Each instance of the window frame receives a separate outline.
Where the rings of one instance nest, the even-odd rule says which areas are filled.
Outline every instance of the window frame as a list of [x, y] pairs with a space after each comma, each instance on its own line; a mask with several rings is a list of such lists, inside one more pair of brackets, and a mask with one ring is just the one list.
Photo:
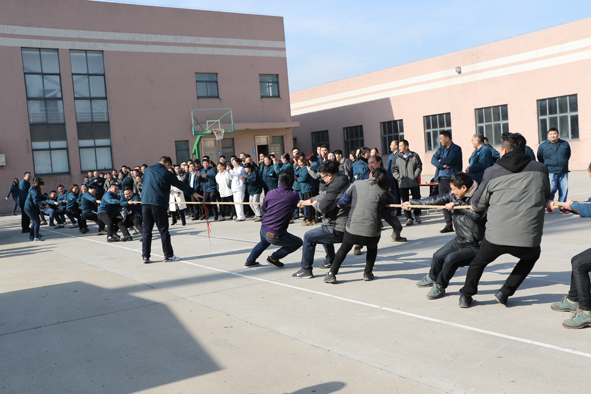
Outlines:
[[[278, 74], [259, 74], [259, 86], [261, 98], [280, 98], [279, 80], [278, 76], [280, 75]], [[270, 92], [274, 91], [269, 87], [273, 86], [276, 86], [277, 95], [269, 94], [271, 95], [263, 95], [263, 84], [267, 85], [266, 91]], [[261, 81], [261, 77], [263, 77], [264, 76], [272, 76], [276, 78], [276, 81]]]
[[[451, 112], [442, 113], [423, 116], [425, 151], [426, 153], [431, 152], [435, 152], [440, 147], [439, 136], [442, 131], [449, 131], [451, 135], [452, 131]], [[443, 116], [444, 123], [444, 127], [440, 127], [439, 123], [441, 119]], [[437, 127], [432, 127], [432, 123], [433, 119], [437, 121]], [[429, 149], [428, 138], [430, 138], [431, 144], [431, 149]], [[434, 135], [434, 131], [436, 134]]]
[[[499, 105], [479, 108], [474, 109], [475, 123], [475, 132], [482, 135], [488, 139], [490, 145], [495, 146], [500, 146], [502, 141], [501, 136], [504, 132], [509, 132], [509, 123], [508, 104]], [[498, 112], [499, 120], [495, 120], [495, 108]], [[498, 124], [499, 132], [497, 136], [495, 129]], [[490, 119], [487, 121], [487, 114], [490, 110]], [[487, 126], [490, 126], [490, 130], [487, 132]], [[506, 113], [506, 118], [502, 115]], [[478, 121], [482, 118], [482, 122]], [[503, 106], [505, 110], [503, 113]]]
[[393, 140], [397, 140], [399, 142], [404, 139], [404, 128], [402, 119], [397, 119], [399, 120], [395, 120], [380, 122], [380, 135], [382, 146], [382, 154], [385, 156], [391, 153], [390, 149], [390, 145]]
[[[75, 110], [78, 143], [81, 174], [90, 171], [104, 171], [113, 169], [113, 161], [112, 134], [111, 130], [108, 97], [106, 82], [106, 69], [104, 59], [104, 51], [88, 50], [69, 50], [71, 65], [71, 69]], [[109, 134], [109, 142], [110, 168], [99, 168], [98, 163], [99, 163], [97, 149], [105, 149], [108, 145], [97, 145], [96, 130], [96, 125], [107, 125]], [[77, 97], [74, 85], [76, 77], [82, 76], [87, 77], [89, 88], [87, 97]], [[89, 67], [88, 52], [96, 53], [100, 53], [103, 65], [102, 72], [95, 72], [91, 73]], [[72, 53], [84, 53], [86, 64], [86, 73], [74, 72], [72, 66], [74, 62], [72, 62]], [[93, 136], [93, 145], [80, 146], [80, 141], [91, 141], [89, 140], [80, 140], [80, 132], [81, 128], [88, 125], [91, 125]], [[103, 101], [107, 104], [105, 108], [106, 114], [106, 121], [95, 120], [93, 101]], [[104, 90], [104, 95], [93, 97], [90, 78], [92, 77], [102, 77]], [[82, 120], [79, 119], [79, 111], [76, 102], [88, 102], [90, 105], [90, 121]], [[95, 166], [92, 168], [83, 168], [83, 150], [88, 150], [92, 148], [94, 151], [94, 160]]]
[[[547, 130], [553, 127], [557, 128], [559, 132], [559, 138], [568, 141], [575, 141], [580, 140], [579, 115], [578, 106], [578, 93], [566, 95], [546, 98], [536, 100], [537, 119], [538, 127], [538, 133], [539, 143], [547, 142]], [[568, 124], [568, 138], [563, 134], [560, 117], [566, 117]], [[550, 114], [549, 100], [555, 100], [556, 106], [556, 114]], [[567, 111], [562, 113], [560, 111], [560, 99], [566, 99]], [[572, 138], [573, 124], [573, 117], [576, 117], [576, 121], [577, 137]], [[576, 102], [576, 110], [571, 111], [572, 104], [571, 99], [573, 96]], [[544, 102], [546, 115], [541, 115], [541, 103]], [[556, 125], [551, 124], [551, 118], [556, 118]], [[542, 132], [542, 122], [545, 121], [545, 126], [546, 130]]]
[[[330, 153], [330, 149], [329, 134], [329, 130], [322, 130], [320, 131], [311, 132], [311, 138], [312, 148], [311, 152], [316, 152], [318, 146], [320, 146], [325, 145]], [[319, 138], [321, 139], [315, 138], [318, 136], [326, 137], [325, 139]]]
[[[195, 77], [196, 89], [197, 99], [220, 99], [219, 88], [219, 84], [218, 73], [195, 73]], [[208, 94], [208, 95], [204, 96], [199, 96], [199, 84], [205, 84], [205, 88]], [[215, 75], [215, 80], [211, 80], [207, 79], [199, 80], [198, 75]], [[215, 95], [210, 95], [209, 92], [209, 84], [212, 84], [215, 83], [215, 87], [217, 94]]]
[[[357, 125], [353, 126], [343, 127], [343, 131], [344, 145], [346, 152], [343, 153], [346, 158], [350, 153], [363, 146], [364, 146], [364, 140], [363, 125]], [[348, 133], [353, 133], [353, 134], [357, 133], [357, 135], [350, 138], [346, 138]], [[357, 143], [359, 143], [357, 147]]]
[[[63, 83], [61, 77], [61, 63], [59, 57], [59, 49], [47, 48], [43, 48], [21, 47], [21, 58], [23, 66], [23, 76], [25, 84], [25, 94], [27, 102], [27, 106], [29, 126], [29, 136], [31, 139], [31, 148], [35, 175], [54, 175], [71, 174], [71, 169], [69, 159], [68, 138], [65, 120], [65, 110], [63, 100]], [[54, 51], [57, 59], [57, 72], [44, 72], [43, 67], [43, 56], [41, 51]], [[45, 122], [31, 122], [30, 106], [30, 102], [40, 102], [44, 102]], [[29, 96], [29, 90], [27, 87], [27, 76], [40, 76], [43, 96]], [[48, 97], [45, 88], [46, 76], [51, 76], [59, 78], [59, 83], [60, 97]], [[63, 131], [65, 135], [64, 140], [65, 147], [55, 148], [51, 147], [52, 143], [50, 127], [63, 126]], [[46, 130], [47, 140], [47, 148], [35, 148], [34, 145], [32, 129], [37, 128], [41, 128], [43, 125]], [[38, 52], [40, 71], [28, 71], [25, 67], [25, 51], [34, 51]], [[68, 170], [58, 172], [53, 170], [54, 166], [52, 151], [66, 151], [65, 164]], [[36, 152], [49, 152], [50, 172], [37, 171], [36, 158]], [[63, 118], [61, 122], [49, 122], [50, 117], [48, 111], [49, 107], [47, 102], [52, 102], [61, 103], [62, 115]]]

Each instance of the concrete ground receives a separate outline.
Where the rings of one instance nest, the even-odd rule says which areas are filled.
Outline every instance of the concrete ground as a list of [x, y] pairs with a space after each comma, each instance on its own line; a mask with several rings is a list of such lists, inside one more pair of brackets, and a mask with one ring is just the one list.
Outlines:
[[[243, 262], [258, 239], [259, 223], [212, 222], [211, 245], [203, 222], [190, 222], [186, 227], [172, 226], [173, 244], [181, 262], [142, 264], [140, 241], [107, 245], [104, 235], [97, 237], [94, 223], [89, 234], [80, 235], [78, 230], [41, 228], [46, 242], [30, 243], [19, 227], [20, 217], [0, 217], [0, 392], [13, 393], [411, 393], [561, 393], [586, 392], [586, 378], [591, 368], [591, 329], [567, 330], [560, 323], [570, 315], [551, 311], [550, 305], [566, 294], [570, 280], [570, 257], [589, 247], [589, 219], [556, 213], [547, 214], [541, 257], [530, 276], [504, 307], [493, 298], [516, 261], [506, 256], [487, 267], [472, 309], [459, 309], [458, 300], [466, 269], [459, 270], [443, 299], [431, 301], [425, 297], [428, 290], [417, 288], [414, 283], [427, 273], [432, 253], [455, 235], [438, 233], [444, 224], [440, 213], [430, 213], [422, 224], [404, 228], [405, 244], [390, 242], [390, 230], [383, 231], [373, 282], [362, 281], [365, 256], [348, 255], [335, 286], [323, 283], [324, 270], [314, 268], [315, 278], [307, 280], [290, 277], [298, 269], [301, 250], [288, 257], [282, 270], [266, 264], [247, 270]], [[570, 174], [570, 198], [585, 201], [591, 194], [591, 181], [585, 171]], [[289, 230], [300, 237], [309, 229], [296, 222]], [[153, 258], [161, 257], [160, 243], [156, 239]], [[322, 263], [324, 253], [318, 248], [315, 267]]]

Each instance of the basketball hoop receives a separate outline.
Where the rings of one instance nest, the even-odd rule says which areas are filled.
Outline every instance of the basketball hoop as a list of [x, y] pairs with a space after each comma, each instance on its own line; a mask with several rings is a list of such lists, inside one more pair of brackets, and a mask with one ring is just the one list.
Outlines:
[[224, 129], [211, 129], [212, 132], [215, 136], [216, 140], [222, 140], [224, 136]]

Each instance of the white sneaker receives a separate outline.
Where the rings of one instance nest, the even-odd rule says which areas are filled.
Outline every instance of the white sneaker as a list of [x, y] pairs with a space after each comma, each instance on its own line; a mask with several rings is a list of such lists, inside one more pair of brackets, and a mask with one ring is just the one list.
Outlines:
[[33, 242], [34, 240], [34, 242], [39, 241], [45, 241], [45, 239], [41, 237], [37, 238], [34, 238]]
[[171, 262], [178, 261], [182, 260], [178, 257], [173, 255], [172, 257], [166, 258], [165, 256], [164, 261], [165, 262]]

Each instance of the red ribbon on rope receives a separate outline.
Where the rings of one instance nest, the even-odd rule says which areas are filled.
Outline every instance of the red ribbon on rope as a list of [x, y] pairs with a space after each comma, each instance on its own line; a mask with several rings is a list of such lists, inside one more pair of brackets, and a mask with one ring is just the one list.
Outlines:
[[211, 227], [209, 221], [208, 209], [207, 208], [204, 202], [202, 202], [204, 209], [206, 219], [206, 223], [207, 227], [209, 244], [211, 247], [211, 237], [210, 239]]

